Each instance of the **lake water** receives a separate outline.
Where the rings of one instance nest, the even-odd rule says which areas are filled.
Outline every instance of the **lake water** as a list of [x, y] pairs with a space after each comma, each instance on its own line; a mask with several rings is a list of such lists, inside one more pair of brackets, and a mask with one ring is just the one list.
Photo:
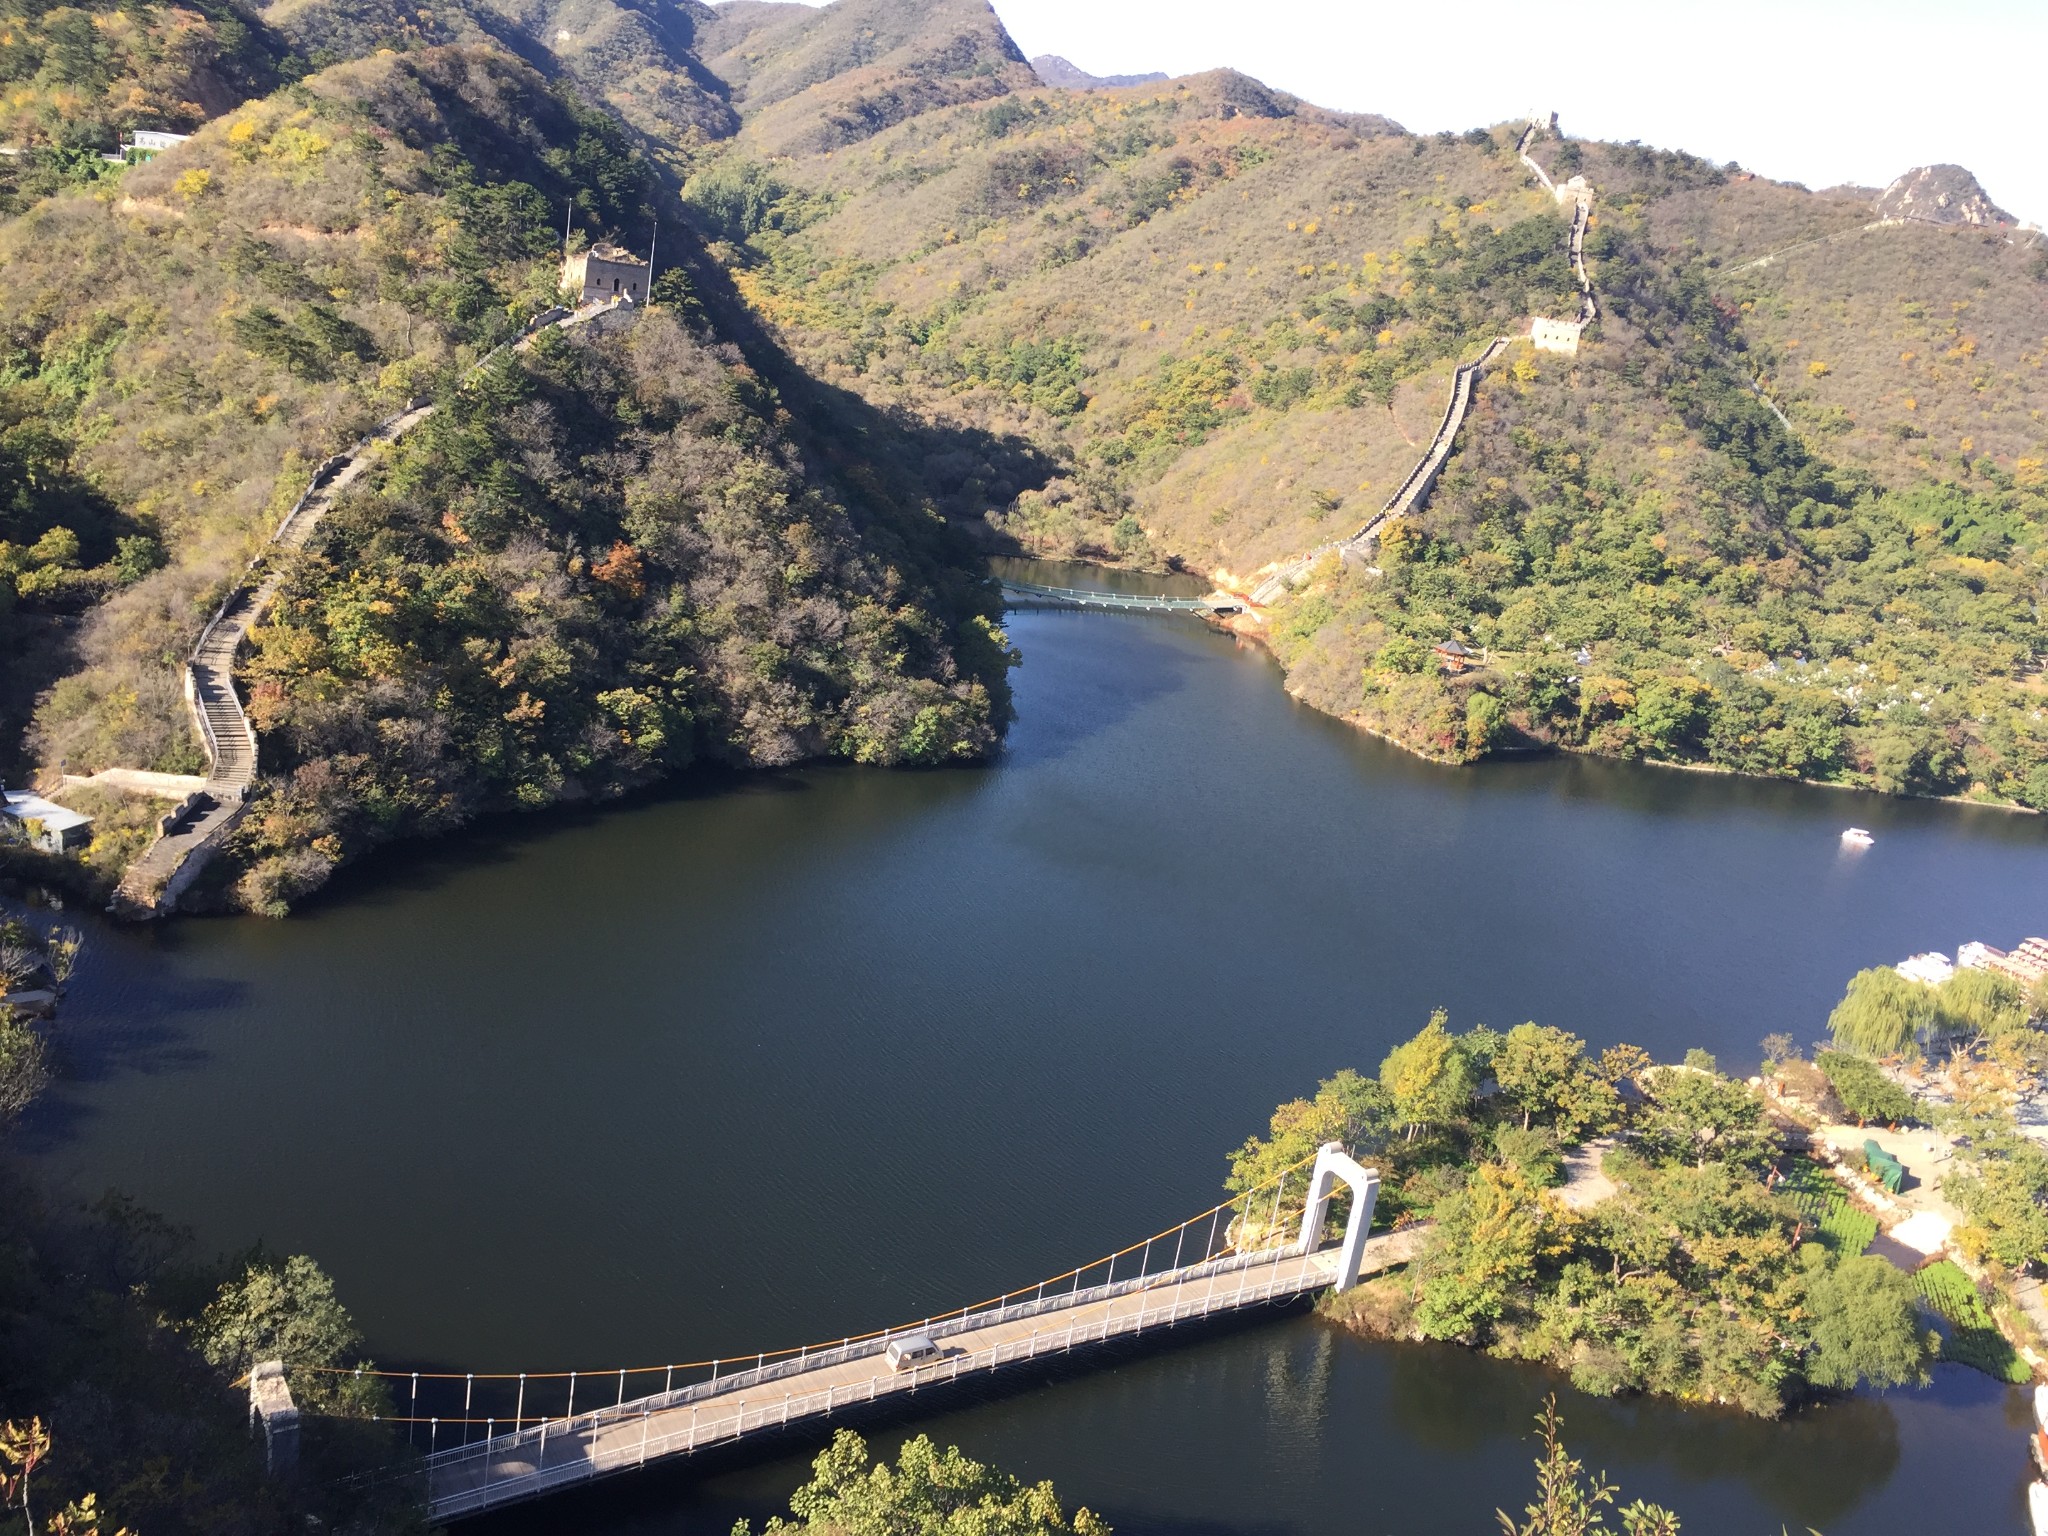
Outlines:
[[[2048, 819], [1564, 758], [1449, 770], [1421, 763], [1287, 700], [1270, 660], [1189, 619], [1042, 612], [1016, 615], [1018, 719], [1002, 760], [989, 768], [919, 774], [825, 768], [693, 785], [621, 808], [513, 821], [371, 862], [291, 921], [221, 920], [92, 933], [63, 1028], [69, 1076], [26, 1132], [48, 1172], [84, 1196], [118, 1185], [225, 1251], [255, 1240], [320, 1257], [386, 1361], [494, 1371], [621, 1367], [794, 1345], [920, 1316], [1058, 1272], [1212, 1204], [1228, 1149], [1260, 1129], [1271, 1107], [1343, 1065], [1368, 1070], [1441, 1004], [1458, 1027], [1536, 1019], [1669, 1056], [1696, 1044], [1747, 1070], [1767, 1032], [1813, 1040], [1849, 973], [1918, 950], [2048, 931]], [[1107, 1513], [1124, 1536], [1484, 1531], [1529, 1489], [1529, 1421], [1553, 1379], [1453, 1350], [1363, 1343], [1299, 1315], [963, 1403], [879, 1436], [926, 1429]], [[1714, 1412], [1564, 1397], [1570, 1442], [1629, 1492], [1676, 1503], [1697, 1531], [2020, 1531], [2026, 1469], [2021, 1395], [1949, 1366], [1928, 1391], [1862, 1398], [1769, 1426]], [[768, 1459], [628, 1481], [498, 1518], [502, 1530], [709, 1533], [777, 1507], [817, 1442], [797, 1440]], [[1838, 833], [1855, 821], [1876, 846], [1845, 854]]]

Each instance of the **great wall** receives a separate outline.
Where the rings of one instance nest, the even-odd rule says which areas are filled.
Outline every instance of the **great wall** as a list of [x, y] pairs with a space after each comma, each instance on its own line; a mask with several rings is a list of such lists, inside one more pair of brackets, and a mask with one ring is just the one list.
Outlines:
[[1521, 134], [1516, 151], [1519, 160], [1559, 203], [1570, 201], [1574, 206], [1567, 250], [1581, 298], [1576, 318], [1568, 321], [1532, 315], [1518, 334], [1493, 336], [1477, 356], [1455, 368], [1444, 414], [1425, 452], [1384, 506], [1348, 537], [1327, 543], [1272, 569], [1248, 595], [1255, 606], [1268, 607], [1301, 583], [1318, 561], [1333, 554], [1342, 557], [1361, 556], [1390, 521], [1421, 509], [1452, 452], [1485, 370], [1517, 340], [1526, 340], [1539, 350], [1576, 355], [1584, 328], [1598, 318], [1599, 310], [1584, 258], [1584, 239], [1592, 217], [1593, 190], [1582, 176], [1574, 176], [1560, 187], [1528, 153], [1529, 146], [1546, 126], [1532, 117]]
[[[208, 754], [209, 768], [203, 783], [159, 822], [159, 836], [125, 872], [108, 909], [117, 916], [140, 919], [171, 913], [245, 812], [258, 777], [258, 740], [234, 686], [233, 669], [239, 650], [274, 601], [290, 570], [290, 556], [304, 549], [322, 518], [390, 445], [434, 413], [434, 404], [416, 399], [345, 451], [321, 463], [305, 490], [203, 630], [186, 664], [184, 688], [192, 719]], [[502, 354], [526, 349], [543, 330], [593, 325], [615, 315], [629, 320], [638, 311], [614, 301], [599, 299], [574, 310], [555, 308], [535, 318], [518, 339], [493, 348], [466, 371], [458, 388], [469, 383]]]
[[[208, 753], [209, 768], [202, 784], [159, 822], [159, 837], [127, 870], [109, 907], [116, 915], [145, 919], [170, 913], [244, 814], [259, 776], [258, 741], [235, 688], [233, 670], [241, 647], [269, 609], [289, 572], [289, 556], [303, 550], [322, 518], [390, 445], [435, 412], [431, 402], [415, 401], [344, 452], [327, 460], [202, 632], [185, 668], [185, 691], [194, 724]], [[1445, 411], [1427, 448], [1387, 502], [1351, 535], [1318, 547], [1269, 571], [1248, 597], [1263, 608], [1287, 595], [1325, 556], [1362, 557], [1388, 524], [1423, 507], [1455, 446], [1486, 369], [1519, 339], [1539, 349], [1576, 355], [1582, 333], [1600, 314], [1584, 258], [1584, 238], [1590, 223], [1593, 191], [1580, 175], [1559, 186], [1527, 151], [1547, 125], [1532, 117], [1517, 142], [1516, 156], [1546, 192], [1574, 206], [1568, 248], [1581, 303], [1571, 321], [1533, 315], [1517, 334], [1491, 337], [1476, 357], [1455, 367]], [[544, 328], [581, 326], [633, 308], [600, 299], [572, 311], [557, 308], [535, 319], [519, 339], [492, 350], [467, 370], [465, 384], [506, 350], [526, 348]]]

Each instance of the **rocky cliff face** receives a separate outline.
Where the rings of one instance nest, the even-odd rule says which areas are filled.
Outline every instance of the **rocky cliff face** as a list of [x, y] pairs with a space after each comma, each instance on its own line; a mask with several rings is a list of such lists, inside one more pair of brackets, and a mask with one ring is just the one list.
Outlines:
[[1084, 71], [1062, 56], [1047, 54], [1034, 57], [1030, 62], [1039, 79], [1049, 86], [1064, 89], [1091, 89], [1125, 87], [1166, 81], [1169, 77], [1165, 72], [1096, 76]]
[[1933, 165], [1914, 168], [1895, 180], [1876, 199], [1874, 205], [1881, 218], [1906, 219], [1939, 224], [1989, 226], [2014, 224], [2016, 219], [1993, 203], [1969, 170], [1957, 165]]

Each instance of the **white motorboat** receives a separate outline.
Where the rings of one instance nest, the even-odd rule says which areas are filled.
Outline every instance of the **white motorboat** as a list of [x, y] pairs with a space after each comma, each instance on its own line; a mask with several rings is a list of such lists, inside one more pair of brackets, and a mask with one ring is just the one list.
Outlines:
[[2034, 1481], [2029, 1485], [2028, 1498], [2031, 1528], [2035, 1536], [2048, 1536], [2048, 1486], [2039, 1481]]
[[1860, 827], [1851, 827], [1844, 830], [1841, 835], [1841, 841], [1844, 846], [1861, 848], [1871, 846], [1875, 840], [1870, 832]]

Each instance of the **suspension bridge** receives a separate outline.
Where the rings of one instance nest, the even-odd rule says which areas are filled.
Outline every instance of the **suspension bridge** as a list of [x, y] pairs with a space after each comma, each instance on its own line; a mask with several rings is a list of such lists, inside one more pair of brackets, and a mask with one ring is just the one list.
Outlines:
[[[1417, 1228], [1369, 1236], [1380, 1179], [1334, 1143], [1227, 1202], [1104, 1258], [986, 1301], [880, 1331], [784, 1350], [678, 1365], [548, 1373], [329, 1372], [380, 1378], [398, 1424], [422, 1454], [402, 1469], [376, 1476], [407, 1481], [434, 1521], [462, 1518], [704, 1450], [905, 1400], [919, 1391], [990, 1376], [1024, 1363], [1116, 1341], [1165, 1336], [1181, 1324], [1290, 1303], [1408, 1261], [1420, 1237]], [[251, 1375], [252, 1411], [270, 1432], [277, 1408], [279, 1367], [271, 1361]]]
[[1087, 609], [1159, 613], [1185, 613], [1224, 615], [1243, 612], [1244, 600], [1231, 593], [1215, 592], [1201, 598], [1177, 598], [1168, 596], [1046, 586], [1004, 580], [1002, 589], [1007, 607], [1025, 609]]

